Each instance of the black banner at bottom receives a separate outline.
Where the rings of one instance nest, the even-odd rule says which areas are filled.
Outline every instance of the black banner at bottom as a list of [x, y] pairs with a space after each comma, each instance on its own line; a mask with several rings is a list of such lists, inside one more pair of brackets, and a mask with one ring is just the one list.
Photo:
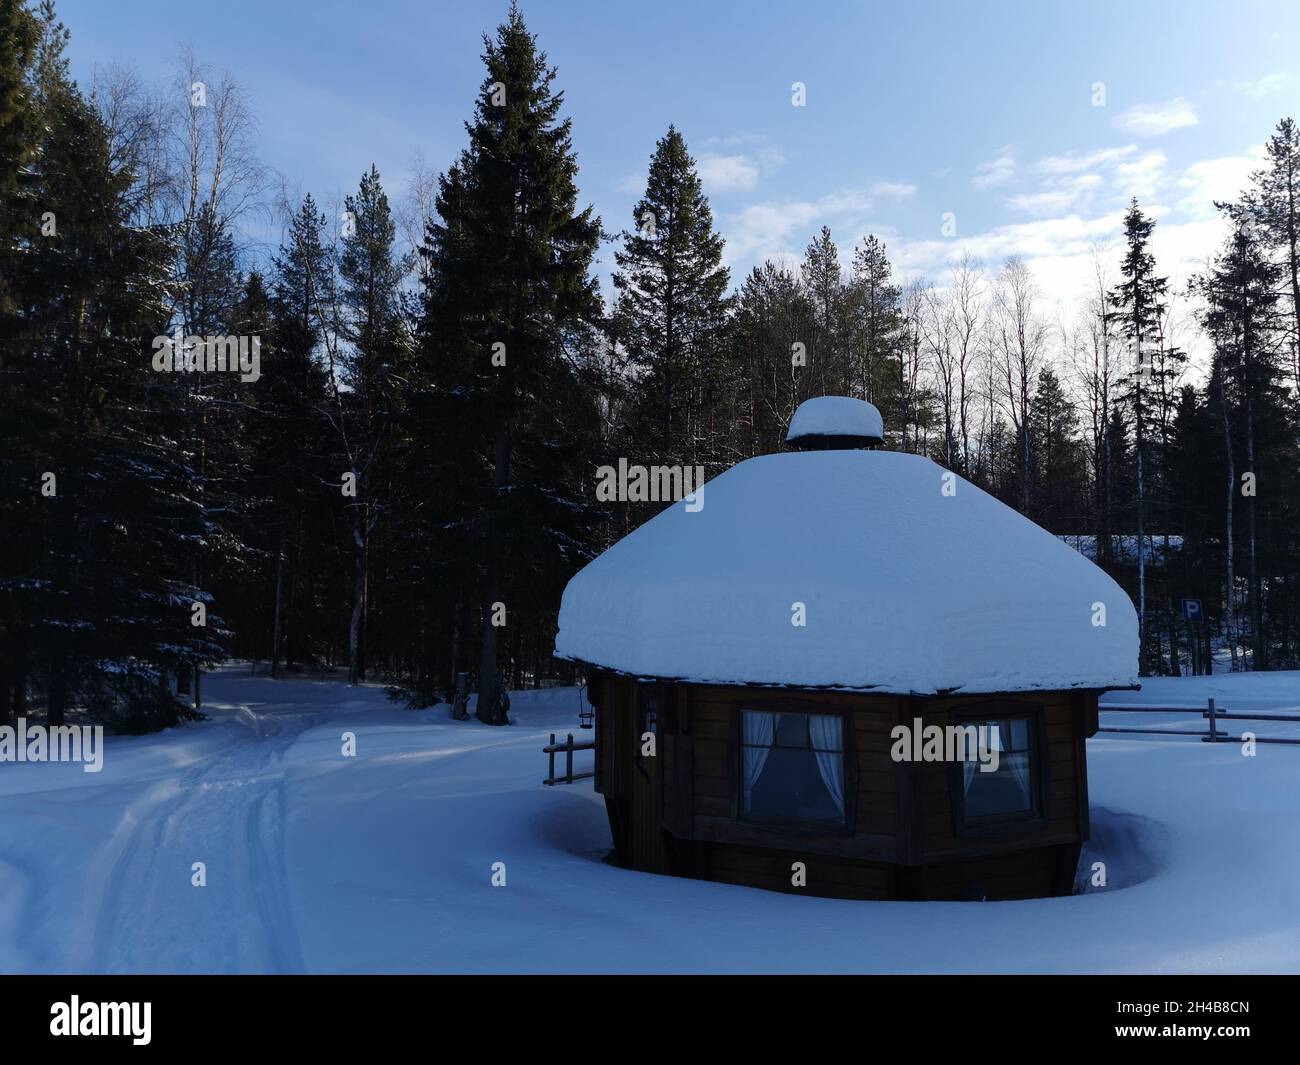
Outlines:
[[[739, 1045], [756, 1045], [769, 1056], [783, 1045], [814, 1051], [848, 1035], [867, 1053], [866, 1040], [903, 1040], [920, 1050], [990, 1048], [1012, 1039], [1022, 1054], [1065, 1048], [1081, 1052], [1126, 1044], [1163, 1044], [1180, 1052], [1197, 1043], [1225, 1053], [1289, 1046], [1300, 982], [1296, 977], [1234, 976], [1024, 976], [692, 977], [528, 976], [57, 976], [0, 976], [0, 1011], [7, 1049], [102, 1051], [107, 1044], [142, 1051], [266, 1049], [325, 1050], [408, 1048], [413, 1043], [456, 1053], [526, 1053], [600, 1056], [619, 1030], [629, 1037], [618, 1050], [668, 1048], [688, 1040], [733, 1057]], [[813, 1020], [846, 1024], [838, 1034]]]

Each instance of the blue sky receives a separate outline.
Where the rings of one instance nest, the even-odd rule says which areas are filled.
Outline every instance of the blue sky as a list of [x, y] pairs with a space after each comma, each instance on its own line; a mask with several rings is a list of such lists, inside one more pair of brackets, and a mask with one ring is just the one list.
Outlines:
[[[1155, 3], [789, 2], [522, 0], [524, 15], [558, 69], [580, 159], [582, 192], [611, 230], [626, 228], [654, 141], [676, 122], [701, 167], [736, 280], [765, 256], [797, 257], [821, 223], [830, 225], [847, 264], [850, 247], [869, 231], [883, 236], [901, 273], [925, 272], [941, 282], [945, 263], [966, 248], [995, 264], [1010, 253], [1031, 259], [1047, 306], [1068, 304], [1091, 270], [1091, 245], [1115, 238], [1119, 209], [1133, 193], [1157, 215], [1161, 263], [1179, 282], [1214, 246], [1220, 230], [1210, 201], [1234, 194], [1277, 118], [1300, 112], [1300, 23], [1293, 0]], [[500, 22], [508, 4], [430, 0], [221, 0], [59, 0], [60, 14], [73, 32], [71, 55], [77, 77], [88, 83], [97, 65], [120, 62], [161, 83], [171, 76], [180, 44], [190, 43], [201, 61], [234, 74], [249, 90], [258, 119], [260, 155], [294, 187], [329, 203], [351, 188], [373, 160], [397, 197], [417, 152], [440, 171], [459, 149], [481, 75], [480, 35]], [[790, 104], [795, 81], [806, 84], [807, 106]], [[940, 231], [945, 212], [955, 214], [956, 236]], [[1094, 84], [1104, 83], [1105, 106], [1094, 106]]]

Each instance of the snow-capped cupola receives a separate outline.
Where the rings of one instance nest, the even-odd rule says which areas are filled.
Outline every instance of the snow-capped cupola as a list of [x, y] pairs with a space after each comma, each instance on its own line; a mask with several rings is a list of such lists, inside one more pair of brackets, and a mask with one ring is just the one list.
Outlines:
[[878, 409], [869, 402], [845, 396], [824, 396], [809, 399], [800, 404], [791, 420], [786, 439], [787, 444], [797, 450], [834, 450], [872, 448], [881, 445], [884, 439], [883, 419]]
[[[1132, 687], [1137, 677], [1137, 617], [1129, 597], [1107, 574], [1059, 539], [967, 481], [921, 456], [879, 450], [819, 450], [764, 455], [742, 462], [704, 485], [702, 508], [675, 503], [592, 561], [570, 581], [562, 597], [556, 655], [633, 676], [711, 684], [841, 688], [900, 694], [1015, 692]], [[842, 416], [860, 401], [826, 398], [803, 404], [791, 428], [792, 443], [820, 436], [880, 437], [879, 413]]]

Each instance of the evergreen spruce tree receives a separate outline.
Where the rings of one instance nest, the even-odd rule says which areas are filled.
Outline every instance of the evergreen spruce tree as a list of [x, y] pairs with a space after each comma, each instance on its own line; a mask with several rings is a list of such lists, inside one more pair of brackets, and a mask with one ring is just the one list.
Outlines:
[[287, 239], [274, 259], [269, 308], [269, 335], [263, 348], [263, 383], [257, 394], [258, 416], [251, 485], [265, 508], [263, 528], [271, 558], [272, 573], [263, 616], [268, 619], [268, 649], [273, 675], [278, 675], [282, 658], [287, 666], [323, 663], [325, 609], [317, 571], [323, 567], [331, 538], [328, 529], [328, 496], [338, 492], [338, 469], [326, 469], [328, 410], [327, 375], [319, 356], [325, 316], [333, 305], [333, 265], [323, 237], [326, 220], [309, 193], [290, 221]]
[[[1209, 620], [1220, 620], [1224, 573], [1224, 477], [1211, 472], [1226, 469], [1226, 457], [1219, 428], [1215, 421], [1211, 399], [1216, 390], [1210, 381], [1202, 391], [1191, 385], [1180, 387], [1171, 429], [1169, 471], [1170, 518], [1182, 538], [1181, 546], [1169, 559], [1167, 577], [1178, 590], [1179, 596], [1200, 599]], [[1206, 626], [1185, 624], [1184, 633], [1189, 663], [1209, 673], [1211, 660], [1204, 639]], [[1192, 639], [1200, 644], [1199, 653], [1191, 648]]]
[[[30, 238], [35, 229], [32, 205], [25, 195], [23, 172], [37, 145], [36, 115], [32, 99], [31, 71], [40, 37], [40, 26], [24, 0], [0, 0], [0, 321], [13, 310], [8, 292], [22, 237]], [[0, 344], [7, 335], [0, 331]]]
[[183, 710], [159, 683], [162, 671], [189, 662], [217, 661], [223, 654], [211, 627], [191, 624], [211, 596], [193, 583], [190, 556], [203, 548], [207, 534], [198, 505], [198, 476], [180, 442], [183, 427], [175, 377], [150, 368], [167, 321], [168, 280], [176, 249], [164, 233], [130, 226], [132, 174], [114, 167], [108, 131], [68, 76], [62, 49], [67, 35], [48, 7], [32, 82], [43, 135], [32, 168], [32, 200], [55, 224], [28, 246], [11, 281], [17, 323], [5, 373], [12, 387], [14, 424], [24, 427], [22, 475], [15, 480], [25, 510], [23, 570], [4, 582], [29, 622], [19, 636], [27, 668], [39, 675], [49, 724], [59, 724], [73, 704], [123, 728], [155, 727], [174, 722]]
[[[30, 476], [25, 439], [32, 429], [17, 419], [17, 398], [26, 382], [21, 363], [15, 363], [21, 321], [13, 291], [14, 280], [23, 269], [26, 250], [38, 234], [39, 214], [24, 174], [38, 147], [38, 121], [31, 83], [41, 27], [23, 0], [0, 0], [0, 478], [9, 487], [24, 482]], [[0, 725], [25, 711], [29, 658], [26, 636], [34, 619], [24, 610], [22, 579], [30, 566], [35, 545], [31, 535], [37, 511], [22, 493], [0, 492], [0, 525], [5, 531], [6, 546], [0, 561]]]
[[573, 382], [576, 355], [592, 343], [589, 326], [601, 317], [600, 299], [590, 269], [601, 227], [590, 209], [577, 209], [576, 166], [568, 120], [559, 118], [564, 96], [553, 89], [555, 74], [515, 6], [485, 46], [486, 73], [468, 131], [470, 144], [441, 180], [427, 240], [423, 372], [456, 394], [457, 422], [442, 429], [457, 438], [450, 453], [464, 457], [475, 491], [455, 501], [464, 516], [458, 534], [470, 542], [481, 577], [477, 599], [482, 608], [478, 716], [500, 724], [500, 623], [510, 624], [507, 590], [524, 592], [534, 577], [520, 566], [521, 541], [546, 546], [556, 563], [547, 583], [577, 568], [590, 552], [590, 490], [572, 469], [581, 453], [577, 443], [594, 430], [594, 410]]
[[[1280, 266], [1268, 256], [1260, 233], [1248, 216], [1239, 218], [1223, 252], [1197, 285], [1207, 300], [1202, 320], [1214, 343], [1214, 375], [1221, 393], [1222, 417], [1229, 436], [1237, 438], [1233, 493], [1239, 492], [1246, 516], [1246, 565], [1250, 601], [1252, 669], [1267, 668], [1268, 655], [1263, 597], [1263, 567], [1260, 555], [1260, 491], [1265, 491], [1274, 511], [1285, 507], [1278, 491], [1294, 479], [1294, 471], [1285, 467], [1285, 457], [1293, 454], [1294, 429], [1289, 400], [1281, 383], [1284, 332], [1278, 307]], [[1267, 437], [1270, 446], [1261, 447], [1261, 437]], [[1228, 506], [1235, 511], [1235, 494]]]
[[450, 697], [458, 672], [468, 672], [474, 612], [481, 600], [483, 524], [491, 481], [488, 403], [491, 380], [477, 363], [479, 318], [463, 314], [459, 293], [470, 283], [471, 234], [465, 225], [472, 209], [461, 173], [454, 166], [440, 179], [439, 216], [426, 219], [425, 239], [419, 251], [423, 264], [411, 370], [400, 434], [397, 475], [407, 510], [400, 531], [407, 545], [397, 551], [398, 577], [394, 584], [404, 592], [394, 605], [408, 613], [414, 652], [397, 670], [398, 689], [410, 705], [423, 707], [437, 701], [440, 689]]
[[853, 393], [879, 406], [888, 426], [899, 413], [885, 398], [898, 391], [899, 334], [902, 325], [901, 290], [892, 281], [892, 270], [884, 244], [873, 235], [868, 235], [853, 256], [853, 290], [856, 364], [853, 368]]
[[[246, 546], [239, 537], [246, 505], [247, 450], [239, 445], [246, 435], [250, 397], [259, 386], [233, 370], [240, 347], [252, 355], [252, 337], [239, 335], [234, 322], [242, 284], [233, 237], [212, 211], [204, 209], [192, 221], [172, 227], [179, 244], [176, 310], [170, 327], [186, 339], [184, 357], [200, 361], [199, 372], [178, 373], [173, 382], [183, 390], [183, 431], [179, 440], [197, 477], [198, 494], [206, 533], [201, 548], [191, 553], [191, 581], [197, 586], [223, 582], [223, 575], [236, 576], [244, 572], [247, 563]], [[200, 670], [198, 662], [181, 665], [179, 691], [191, 694], [196, 708], [200, 703], [199, 680]], [[191, 344], [192, 337], [203, 338], [207, 347]], [[220, 619], [212, 614], [208, 622], [215, 626]], [[223, 358], [228, 368], [218, 369]]]
[[182, 280], [178, 312], [179, 323], [185, 335], [221, 334], [228, 327], [241, 294], [241, 283], [234, 240], [228, 229], [212, 210], [205, 206], [191, 223], [178, 226], [181, 248], [179, 269]]
[[1052, 532], [1075, 533], [1080, 532], [1085, 492], [1081, 476], [1084, 464], [1077, 412], [1068, 399], [1056, 374], [1050, 367], [1044, 367], [1040, 373], [1030, 413], [1030, 435], [1033, 458], [1033, 474], [1036, 482], [1032, 497], [1035, 511], [1029, 516]]
[[633, 374], [627, 430], [630, 441], [642, 448], [646, 459], [671, 464], [694, 464], [713, 451], [714, 416], [728, 380], [722, 343], [728, 309], [728, 269], [722, 265], [723, 239], [714, 231], [712, 214], [681, 132], [672, 126], [657, 143], [650, 163], [646, 191], [633, 210], [636, 229], [622, 233], [623, 248], [615, 253], [617, 268], [612, 280], [618, 297], [614, 313], [615, 338], [627, 356]]
[[810, 377], [805, 376], [808, 368], [797, 365], [792, 347], [797, 338], [811, 336], [813, 311], [798, 277], [769, 261], [753, 269], [741, 287], [730, 329], [732, 360], [742, 368], [745, 378], [735, 421], [739, 435], [734, 448], [742, 458], [777, 452], [783, 445], [790, 420], [799, 403], [809, 396]]
[[851, 373], [846, 354], [849, 338], [846, 326], [848, 298], [836, 246], [828, 227], [823, 226], [815, 239], [807, 246], [801, 268], [801, 277], [806, 296], [813, 309], [812, 335], [806, 339], [808, 365], [803, 374], [809, 378], [808, 392], [810, 396], [847, 393]]
[[1126, 249], [1120, 270], [1122, 280], [1109, 294], [1110, 310], [1106, 318], [1116, 335], [1127, 341], [1132, 355], [1132, 363], [1119, 399], [1128, 409], [1133, 423], [1135, 471], [1135, 511], [1139, 576], [1138, 607], [1141, 668], [1148, 668], [1147, 644], [1146, 559], [1146, 478], [1150, 465], [1148, 457], [1148, 428], [1152, 418], [1153, 393], [1151, 383], [1156, 372], [1155, 361], [1164, 311], [1167, 279], [1156, 275], [1155, 261], [1149, 245], [1155, 222], [1143, 213], [1134, 198], [1124, 218]]
[[256, 660], [268, 654], [269, 640], [263, 637], [264, 619], [259, 610], [261, 585], [267, 581], [268, 560], [274, 557], [266, 536], [269, 510], [265, 486], [254, 479], [262, 448], [261, 429], [267, 415], [264, 400], [267, 390], [265, 367], [268, 353], [270, 324], [270, 295], [261, 271], [253, 270], [242, 279], [239, 294], [231, 309], [229, 326], [233, 336], [245, 338], [251, 352], [256, 337], [261, 374], [257, 383], [233, 382], [221, 421], [224, 434], [218, 450], [223, 458], [233, 451], [239, 458], [222, 464], [219, 476], [229, 509], [219, 517], [221, 525], [227, 532], [226, 553], [220, 556], [214, 574], [215, 593], [231, 635], [230, 648], [234, 654]]
[[1290, 372], [1295, 386], [1300, 388], [1300, 129], [1288, 116], [1279, 121], [1273, 134], [1265, 144], [1266, 165], [1252, 176], [1252, 186], [1243, 197], [1241, 209], [1258, 224], [1263, 239], [1279, 257], [1281, 272], [1279, 277], [1290, 312], [1287, 325], [1290, 354]]
[[366, 677], [365, 635], [369, 601], [372, 539], [388, 511], [392, 472], [389, 466], [400, 410], [409, 344], [402, 312], [401, 283], [404, 270], [395, 255], [396, 226], [376, 167], [363, 176], [357, 193], [345, 199], [347, 223], [338, 260], [339, 290], [339, 359], [334, 371], [346, 391], [335, 387], [333, 415], [344, 473], [352, 475], [354, 494], [344, 495], [350, 514], [352, 577], [351, 611], [348, 624], [349, 683], [356, 684]]

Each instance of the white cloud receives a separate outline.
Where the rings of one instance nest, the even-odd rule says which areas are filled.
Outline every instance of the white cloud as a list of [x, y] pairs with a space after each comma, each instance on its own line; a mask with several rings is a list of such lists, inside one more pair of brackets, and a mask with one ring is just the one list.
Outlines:
[[1005, 204], [1013, 211], [1041, 218], [1093, 213], [1109, 205], [1116, 191], [1131, 195], [1139, 176], [1146, 174], [1155, 162], [1154, 157], [1133, 161], [1137, 147], [1131, 144], [1084, 151], [1068, 152], [1040, 158], [1030, 166], [1029, 172], [1038, 177], [1038, 188], [1009, 197]]
[[1260, 99], [1280, 89], [1287, 79], [1286, 75], [1280, 72], [1276, 72], [1252, 81], [1245, 81], [1232, 83], [1231, 88], [1253, 99]]
[[[923, 275], [942, 283], [949, 266], [965, 252], [983, 260], [991, 277], [1011, 255], [1024, 259], [1032, 272], [1037, 290], [1039, 312], [1052, 322], [1072, 323], [1095, 284], [1095, 256], [1099, 253], [1114, 277], [1122, 250], [1122, 211], [1108, 211], [1092, 215], [1073, 215], [1001, 226], [957, 240], [900, 241], [890, 251], [901, 276]], [[1183, 222], [1163, 221], [1156, 227], [1152, 245], [1160, 273], [1169, 277], [1171, 302], [1180, 303], [1188, 277], [1204, 269], [1206, 259], [1219, 248], [1227, 229], [1221, 219]], [[1196, 366], [1204, 368], [1204, 344], [1189, 315], [1190, 308], [1182, 304], [1175, 341], [1189, 351]]]
[[1165, 168], [1168, 160], [1163, 152], [1156, 150], [1147, 153], [1134, 161], [1120, 164], [1116, 168], [1111, 182], [1115, 192], [1125, 199], [1136, 198], [1140, 200], [1148, 200], [1155, 196], [1164, 185], [1166, 179]]
[[950, 240], [935, 239], [905, 242], [898, 260], [911, 268], [935, 272], [967, 252], [995, 267], [1010, 256], [1019, 256], [1031, 261], [1090, 256], [1094, 245], [1104, 243], [1120, 232], [1122, 214], [1115, 212], [1088, 218], [1076, 215], [999, 226], [982, 233]]
[[[785, 160], [781, 151], [758, 135], [712, 136], [703, 141], [699, 153], [694, 153], [697, 170], [707, 195], [719, 195], [751, 191], [756, 188], [762, 176], [782, 166]], [[614, 188], [620, 194], [640, 197], [644, 195], [647, 179], [646, 169], [642, 167], [628, 173], [615, 183]]]
[[1198, 125], [1199, 119], [1191, 102], [1182, 97], [1176, 97], [1162, 104], [1137, 104], [1123, 112], [1114, 122], [1117, 127], [1137, 136], [1159, 136], [1177, 129]]
[[753, 204], [726, 216], [721, 226], [726, 242], [725, 253], [728, 264], [746, 269], [768, 258], [789, 265], [799, 263], [804, 248], [820, 226], [829, 225], [840, 249], [842, 263], [847, 264], [852, 246], [869, 230], [881, 236], [893, 235], [892, 228], [869, 224], [876, 209], [877, 198], [888, 194], [879, 190], [892, 190], [895, 196], [903, 186], [891, 183], [879, 183], [868, 190], [847, 189], [828, 194], [815, 200], [783, 200]]
[[1105, 184], [1104, 177], [1090, 173], [1048, 180], [1040, 192], [1016, 195], [1008, 199], [1008, 206], [1014, 210], [1041, 217], [1057, 216], [1082, 207], [1090, 201], [1093, 193]]
[[915, 184], [897, 182], [888, 182], [882, 181], [873, 185], [870, 190], [872, 196], [882, 198], [893, 198], [900, 199], [913, 197], [919, 189]]
[[972, 184], [977, 188], [984, 189], [1005, 184], [1013, 180], [1016, 175], [1016, 160], [1013, 152], [1008, 148], [1003, 148], [997, 156], [979, 165], [976, 173], [972, 179]]
[[1236, 201], [1248, 184], [1251, 173], [1260, 168], [1263, 158], [1263, 146], [1255, 146], [1247, 154], [1203, 160], [1188, 167], [1175, 183], [1185, 193], [1175, 204], [1179, 212], [1192, 219], [1211, 219], [1220, 216], [1214, 201], [1229, 202]]
[[1042, 158], [1033, 164], [1033, 169], [1040, 174], [1051, 175], [1062, 175], [1094, 170], [1109, 165], [1127, 157], [1137, 150], [1135, 145], [1129, 145], [1085, 152], [1068, 153]]
[[700, 155], [697, 161], [697, 170], [707, 193], [722, 193], [751, 190], [756, 186], [762, 170], [758, 162], [748, 155], [723, 155], [707, 153]]
[[[1261, 159], [1262, 145], [1240, 153], [1174, 167], [1163, 150], [1125, 145], [1057, 154], [1017, 168], [1009, 150], [1002, 153], [1020, 178], [1035, 177], [1034, 186], [1006, 197], [1006, 207], [1028, 217], [976, 233], [962, 232], [959, 237], [911, 239], [887, 224], [897, 203], [886, 198], [887, 192], [916, 195], [910, 184], [884, 182], [804, 200], [775, 200], [752, 205], [721, 219], [729, 263], [737, 274], [766, 259], [796, 270], [805, 246], [823, 223], [830, 226], [847, 270], [852, 248], [870, 231], [885, 239], [899, 281], [923, 276], [943, 285], [949, 264], [966, 252], [984, 260], [992, 274], [1011, 255], [1022, 257], [1032, 269], [1040, 295], [1040, 310], [1051, 320], [1072, 321], [1093, 283], [1096, 251], [1103, 248], [1105, 261], [1115, 269], [1121, 253], [1123, 213], [1130, 197], [1137, 196], [1145, 212], [1159, 221], [1152, 241], [1160, 272], [1170, 278], [1171, 292], [1184, 292], [1187, 279], [1218, 251], [1228, 230], [1213, 201], [1236, 199]], [[1202, 344], [1195, 329], [1190, 306], [1185, 306], [1178, 339], [1199, 362]], [[981, 173], [995, 174], [995, 159]]]
[[[1179, 305], [1176, 341], [1191, 353], [1194, 366], [1204, 372], [1206, 346], [1194, 322], [1193, 309], [1183, 296], [1188, 278], [1204, 269], [1227, 235], [1228, 223], [1214, 207], [1214, 200], [1235, 200], [1261, 160], [1262, 146], [1255, 146], [1243, 154], [1202, 160], [1172, 172], [1165, 154], [1155, 151], [1109, 165], [1104, 182], [1088, 181], [1080, 206], [1069, 202], [1072, 189], [1056, 176], [1044, 181], [1042, 191], [1007, 201], [1018, 208], [1043, 215], [1030, 221], [1003, 225], [948, 241], [933, 239], [896, 241], [893, 258], [903, 276], [923, 275], [940, 281], [951, 262], [967, 252], [986, 261], [991, 274], [1010, 256], [1022, 257], [1031, 268], [1039, 291], [1040, 311], [1052, 319], [1072, 320], [1094, 281], [1094, 253], [1100, 247], [1113, 271], [1121, 254], [1124, 199], [1137, 194], [1146, 212], [1158, 221], [1151, 245], [1161, 274], [1169, 278], [1171, 302]], [[1156, 193], [1169, 196], [1165, 203], [1150, 201]], [[1099, 179], [1099, 175], [1085, 174], [1070, 177]]]
[[755, 135], [712, 136], [705, 140], [697, 157], [697, 168], [707, 194], [718, 194], [752, 191], [762, 176], [782, 166], [785, 161], [783, 153], [763, 137]]

